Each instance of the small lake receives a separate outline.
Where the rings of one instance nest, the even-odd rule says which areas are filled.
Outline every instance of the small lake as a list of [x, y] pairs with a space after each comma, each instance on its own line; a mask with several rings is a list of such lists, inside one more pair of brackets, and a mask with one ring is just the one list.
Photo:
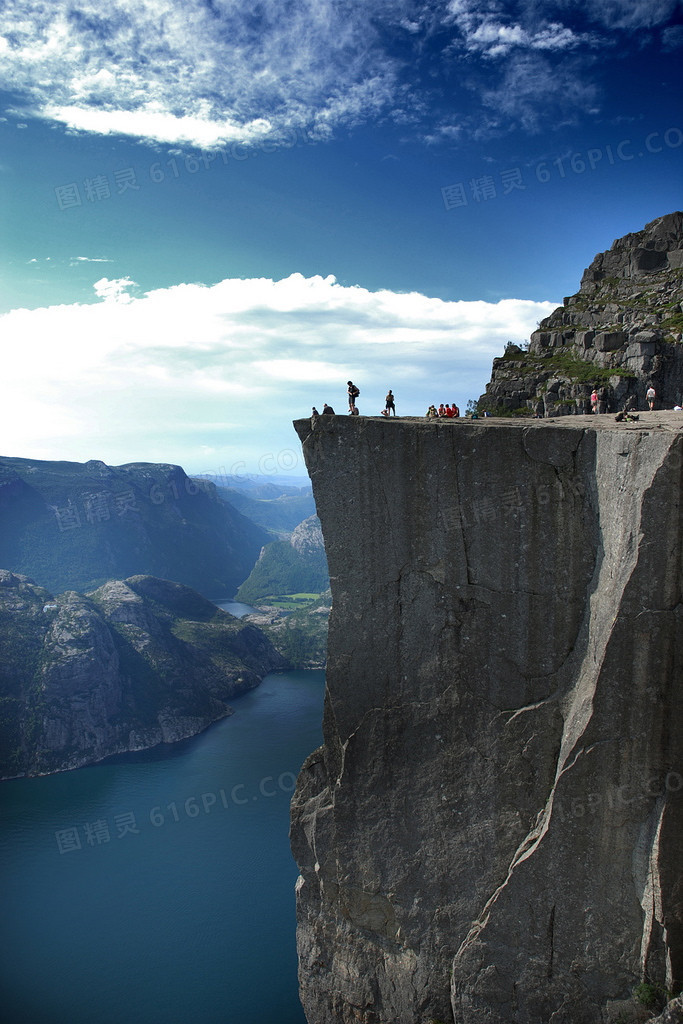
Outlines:
[[190, 740], [144, 752], [119, 756], [95, 766], [43, 778], [0, 783], [0, 1003], [3, 1024], [288, 1024], [306, 1024], [297, 993], [294, 892], [297, 871], [288, 844], [289, 804], [301, 762], [321, 741], [324, 671], [301, 671], [268, 675], [259, 688], [232, 702], [235, 714]]
[[255, 607], [244, 603], [233, 600], [220, 600], [215, 602], [217, 606], [228, 612], [238, 618], [241, 618], [246, 615], [258, 611]]

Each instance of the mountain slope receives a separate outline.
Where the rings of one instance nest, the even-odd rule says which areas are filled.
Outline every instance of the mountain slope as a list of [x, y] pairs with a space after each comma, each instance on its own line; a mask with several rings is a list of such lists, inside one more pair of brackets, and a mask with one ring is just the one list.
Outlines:
[[276, 534], [288, 534], [305, 518], [316, 513], [311, 490], [306, 493], [281, 493], [282, 489], [271, 486], [247, 494], [237, 489], [218, 486], [218, 494], [245, 516], [258, 525]]
[[0, 569], [0, 777], [42, 774], [90, 764], [114, 753], [145, 748], [195, 735], [214, 721], [231, 713], [228, 700], [257, 685], [266, 673], [288, 666], [258, 627], [240, 621], [185, 586], [143, 575], [108, 583], [86, 596], [70, 591], [55, 597], [26, 577]]
[[113, 468], [94, 460], [86, 463], [52, 462], [0, 457], [0, 565], [35, 579], [50, 590], [89, 589], [109, 579], [148, 574], [181, 582], [211, 596], [233, 594], [250, 571], [269, 535], [219, 498], [212, 483], [190, 479], [179, 466], [136, 463]]
[[251, 573], [239, 589], [236, 599], [250, 603], [258, 603], [271, 596], [296, 593], [322, 593], [329, 585], [327, 563], [320, 525], [317, 516], [311, 516], [298, 525], [288, 541], [275, 541], [265, 546]]

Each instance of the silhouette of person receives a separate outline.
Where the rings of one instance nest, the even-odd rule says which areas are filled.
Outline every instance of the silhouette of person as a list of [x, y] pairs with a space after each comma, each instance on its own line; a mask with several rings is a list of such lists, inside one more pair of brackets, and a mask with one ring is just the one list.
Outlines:
[[355, 408], [355, 401], [359, 394], [360, 394], [360, 390], [358, 388], [350, 379], [347, 383], [348, 398], [349, 406], [349, 411], [352, 412]]

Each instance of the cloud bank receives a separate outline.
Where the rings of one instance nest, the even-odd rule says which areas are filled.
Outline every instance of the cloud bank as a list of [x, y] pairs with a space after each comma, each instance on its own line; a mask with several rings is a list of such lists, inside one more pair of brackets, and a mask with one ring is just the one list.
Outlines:
[[377, 416], [389, 386], [396, 392], [398, 415], [423, 415], [430, 402], [455, 401], [463, 408], [468, 398], [478, 397], [490, 375], [491, 362], [508, 340], [523, 341], [556, 303], [521, 300], [448, 302], [416, 293], [375, 292], [338, 284], [334, 277], [292, 275], [285, 279], [226, 279], [214, 285], [182, 284], [134, 297], [135, 283], [128, 278], [99, 280], [93, 285], [100, 302], [11, 311], [0, 318], [0, 329], [6, 341], [5, 386], [0, 418], [3, 454], [51, 459], [176, 462], [197, 473], [240, 462], [256, 473], [264, 456], [298, 448], [290, 423], [326, 401], [340, 413], [346, 413], [346, 381], [351, 377], [361, 386], [360, 411]]

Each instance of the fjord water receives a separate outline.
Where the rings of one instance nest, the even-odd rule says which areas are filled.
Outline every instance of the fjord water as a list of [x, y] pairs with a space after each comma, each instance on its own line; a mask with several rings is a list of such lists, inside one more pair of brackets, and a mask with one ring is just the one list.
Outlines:
[[297, 995], [294, 902], [296, 870], [288, 845], [289, 802], [301, 761], [320, 743], [324, 678], [322, 670], [270, 674], [256, 690], [232, 702], [236, 713], [191, 740], [141, 753], [124, 755], [91, 767], [41, 778], [0, 783], [0, 930], [0, 1019], [11, 1024], [306, 1024]]

